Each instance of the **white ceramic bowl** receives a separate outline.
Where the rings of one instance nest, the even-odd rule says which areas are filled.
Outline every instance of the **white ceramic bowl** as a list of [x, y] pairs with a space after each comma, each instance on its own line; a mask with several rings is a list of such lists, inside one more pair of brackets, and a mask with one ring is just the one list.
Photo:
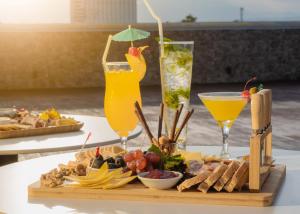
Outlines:
[[177, 176], [173, 178], [161, 179], [155, 179], [143, 177], [149, 172], [143, 172], [138, 174], [138, 177], [141, 182], [146, 186], [153, 189], [162, 189], [160, 190], [169, 189], [173, 187], [173, 186], [177, 184], [177, 183], [182, 177], [183, 176], [182, 173], [173, 171]]

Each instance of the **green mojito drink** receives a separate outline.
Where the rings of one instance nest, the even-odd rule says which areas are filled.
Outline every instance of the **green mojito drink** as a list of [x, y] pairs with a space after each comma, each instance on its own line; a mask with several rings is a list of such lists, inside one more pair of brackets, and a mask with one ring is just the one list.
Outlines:
[[[179, 120], [179, 125], [181, 122], [185, 114], [189, 109], [190, 95], [192, 74], [193, 58], [193, 53], [194, 41], [171, 41], [169, 42], [164, 42], [164, 56], [160, 56], [161, 77], [162, 89], [162, 93], [163, 101], [165, 105], [165, 111], [164, 118], [166, 130], [168, 135], [169, 135], [173, 124], [173, 120], [177, 109], [182, 103], [184, 105], [182, 114]], [[178, 140], [178, 149], [185, 149], [186, 145], [187, 131], [187, 127], [182, 131], [180, 136]]]

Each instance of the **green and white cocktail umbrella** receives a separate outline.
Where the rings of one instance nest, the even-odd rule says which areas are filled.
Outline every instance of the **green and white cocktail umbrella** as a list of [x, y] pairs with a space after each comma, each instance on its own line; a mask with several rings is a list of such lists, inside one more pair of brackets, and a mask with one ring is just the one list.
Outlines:
[[150, 35], [150, 33], [149, 32], [138, 29], [133, 28], [129, 25], [127, 29], [116, 34], [112, 36], [113, 35], [109, 35], [107, 42], [102, 58], [102, 63], [105, 68], [106, 66], [106, 61], [108, 53], [112, 39], [113, 41], [124, 42], [131, 42], [131, 47], [133, 47], [133, 41], [135, 41], [145, 39], [149, 37]]
[[130, 42], [132, 43], [133, 41], [145, 39], [149, 37], [150, 35], [150, 33], [149, 32], [134, 28], [133, 28], [129, 25], [127, 29], [118, 33], [114, 35], [113, 35], [112, 39], [113, 41], [124, 42]]

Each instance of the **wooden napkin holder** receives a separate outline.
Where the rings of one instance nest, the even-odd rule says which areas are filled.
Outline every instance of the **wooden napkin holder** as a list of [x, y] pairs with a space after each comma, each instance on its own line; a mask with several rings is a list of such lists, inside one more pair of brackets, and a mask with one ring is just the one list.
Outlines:
[[252, 129], [252, 133], [250, 139], [250, 145], [249, 168], [249, 188], [251, 192], [260, 192], [263, 184], [270, 173], [270, 169], [272, 165], [272, 129], [271, 120], [272, 98], [272, 91], [269, 89], [264, 89], [251, 96], [251, 107]]

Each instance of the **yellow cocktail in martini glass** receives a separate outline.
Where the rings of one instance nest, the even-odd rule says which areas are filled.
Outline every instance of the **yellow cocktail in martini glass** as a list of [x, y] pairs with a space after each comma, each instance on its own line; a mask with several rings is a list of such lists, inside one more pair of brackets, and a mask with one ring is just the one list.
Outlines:
[[223, 141], [223, 146], [221, 154], [221, 158], [227, 159], [231, 157], [228, 151], [228, 144], [227, 139], [229, 135], [230, 128], [231, 128], [234, 122], [238, 117], [241, 112], [245, 107], [248, 101], [247, 98], [243, 97], [241, 92], [212, 92], [210, 93], [202, 93], [198, 94], [198, 95], [203, 103], [211, 114], [218, 124], [222, 131]]

